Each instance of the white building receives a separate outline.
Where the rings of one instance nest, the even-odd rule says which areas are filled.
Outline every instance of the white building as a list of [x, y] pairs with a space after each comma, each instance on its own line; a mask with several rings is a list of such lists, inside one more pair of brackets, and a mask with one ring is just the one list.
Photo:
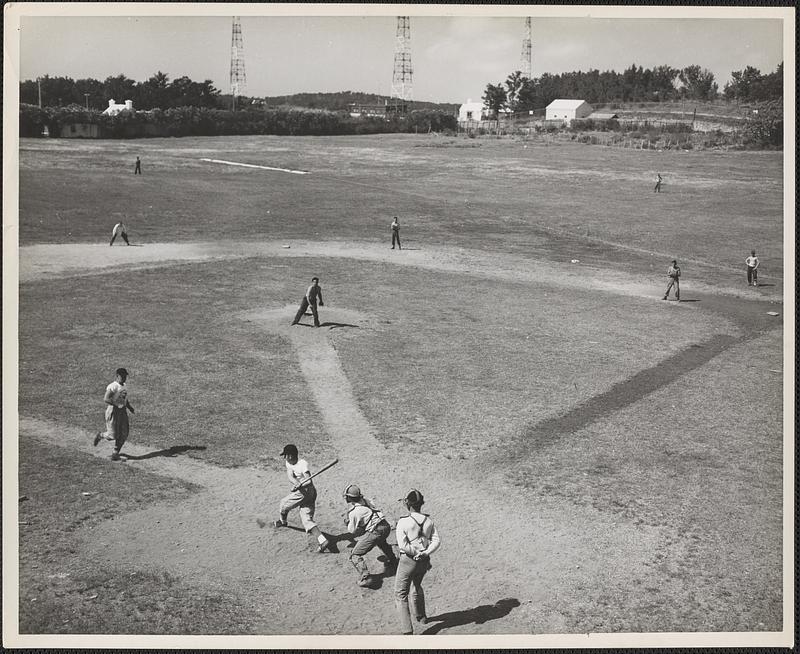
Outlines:
[[113, 116], [116, 115], [122, 111], [133, 111], [133, 102], [130, 100], [126, 100], [124, 104], [116, 104], [114, 99], [110, 99], [108, 108], [102, 113], [105, 115], [109, 115]]
[[459, 123], [474, 121], [480, 121], [485, 119], [486, 110], [482, 102], [474, 102], [468, 99], [466, 103], [462, 104], [459, 109], [458, 118]]
[[561, 121], [568, 124], [574, 120], [588, 117], [593, 112], [593, 108], [585, 100], [561, 99], [556, 99], [549, 104], [546, 108], [545, 120]]

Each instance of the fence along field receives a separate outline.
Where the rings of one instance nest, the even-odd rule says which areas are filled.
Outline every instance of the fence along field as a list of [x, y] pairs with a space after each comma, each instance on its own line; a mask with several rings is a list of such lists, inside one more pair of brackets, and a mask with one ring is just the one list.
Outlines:
[[[319, 482], [318, 518], [325, 532], [340, 535], [341, 488], [358, 482], [396, 519], [395, 498], [414, 485], [422, 490], [444, 539], [426, 586], [432, 634], [519, 634], [654, 631], [768, 631], [781, 629], [781, 375], [781, 317], [782, 274], [781, 162], [779, 153], [659, 153], [475, 139], [478, 148], [431, 137], [384, 136], [364, 138], [209, 138], [80, 144], [22, 140], [20, 162], [21, 268], [43, 271], [24, 280], [20, 292], [21, 505], [20, 631], [38, 633], [396, 633], [390, 578], [376, 591], [357, 589], [342, 540], [338, 555], [313, 556], [303, 534], [259, 531], [254, 518], [271, 515], [285, 488], [278, 453], [285, 442], [296, 442], [314, 464], [341, 459]], [[86, 446], [100, 419], [102, 389], [117, 364], [131, 369], [132, 453], [141, 458], [115, 465]], [[322, 277], [329, 328], [291, 332], [287, 324], [311, 274]], [[683, 265], [683, 304], [663, 303], [664, 269], [673, 257]], [[754, 246], [764, 262], [764, 287], [746, 288], [742, 260]], [[110, 228], [123, 217], [135, 248], [107, 247]], [[400, 216], [405, 250], [389, 251], [389, 221]], [[309, 172], [305, 175], [213, 164], [203, 158]], [[80, 257], [92, 274], [56, 265]], [[652, 194], [654, 172], [664, 175], [664, 193]], [[329, 405], [321, 379], [337, 385]], [[319, 349], [321, 369], [302, 362]], [[144, 175], [131, 174], [138, 154]]]

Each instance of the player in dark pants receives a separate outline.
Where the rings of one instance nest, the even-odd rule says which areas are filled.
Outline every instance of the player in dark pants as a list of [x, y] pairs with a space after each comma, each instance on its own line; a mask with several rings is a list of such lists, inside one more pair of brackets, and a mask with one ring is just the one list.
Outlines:
[[676, 300], [680, 303], [680, 286], [679, 281], [681, 273], [680, 267], [678, 265], [676, 260], [672, 260], [670, 267], [668, 269], [667, 274], [670, 280], [666, 289], [663, 299], [667, 300], [670, 292], [674, 285], [675, 291]]
[[391, 249], [395, 249], [395, 245], [397, 245], [398, 249], [402, 250], [399, 234], [399, 222], [397, 217], [394, 217], [392, 224], [391, 222], [392, 240], [392, 245]]
[[140, 158], [137, 156], [136, 158], [134, 175], [135, 174], [139, 174], [140, 175], [142, 174], [141, 169], [141, 165]]
[[322, 290], [319, 285], [319, 277], [312, 277], [312, 283], [302, 300], [299, 308], [291, 325], [297, 325], [310, 306], [314, 321], [314, 327], [319, 327], [320, 325], [317, 308], [317, 304], [324, 306], [322, 295]]
[[130, 245], [125, 224], [121, 222], [114, 225], [111, 239], [109, 245], [112, 246], [117, 236], [120, 235], [126, 244], [126, 245]]
[[654, 192], [659, 193], [660, 193], [661, 189], [662, 182], [662, 178], [660, 174], [657, 174], [655, 187], [654, 188]]
[[369, 586], [371, 583], [369, 570], [364, 556], [376, 546], [383, 552], [386, 560], [384, 565], [387, 572], [394, 570], [399, 560], [386, 540], [391, 533], [391, 526], [385, 518], [382, 512], [370, 501], [363, 497], [359, 487], [355, 485], [351, 485], [346, 488], [344, 495], [349, 507], [343, 518], [349, 532], [357, 536], [357, 541], [349, 557], [350, 561], [360, 576], [358, 586]]

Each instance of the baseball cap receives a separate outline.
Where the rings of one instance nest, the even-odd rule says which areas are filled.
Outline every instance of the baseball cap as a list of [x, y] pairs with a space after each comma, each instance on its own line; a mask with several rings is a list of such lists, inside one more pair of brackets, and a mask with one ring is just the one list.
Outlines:
[[115, 372], [116, 375], [123, 375], [128, 376], [129, 373], [128, 372], [125, 368], [117, 368]]
[[298, 456], [298, 451], [297, 447], [293, 444], [289, 444], [284, 447], [282, 453], [281, 451], [281, 456], [287, 455], [291, 455]]
[[360, 489], [357, 485], [351, 484], [345, 490], [344, 494], [346, 498], [352, 498], [357, 499], [363, 497]]
[[420, 505], [424, 502], [424, 498], [421, 492], [413, 488], [404, 498], [399, 498], [401, 499], [397, 501], [406, 501], [412, 504], [416, 505]]

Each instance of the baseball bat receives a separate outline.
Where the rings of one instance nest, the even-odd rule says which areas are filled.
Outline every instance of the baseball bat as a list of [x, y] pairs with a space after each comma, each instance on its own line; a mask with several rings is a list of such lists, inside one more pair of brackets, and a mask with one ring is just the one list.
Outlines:
[[299, 488], [306, 483], [315, 477], [333, 466], [338, 463], [338, 458], [333, 460], [333, 461], [322, 468], [315, 473], [311, 475], [293, 488], [294, 491]]

